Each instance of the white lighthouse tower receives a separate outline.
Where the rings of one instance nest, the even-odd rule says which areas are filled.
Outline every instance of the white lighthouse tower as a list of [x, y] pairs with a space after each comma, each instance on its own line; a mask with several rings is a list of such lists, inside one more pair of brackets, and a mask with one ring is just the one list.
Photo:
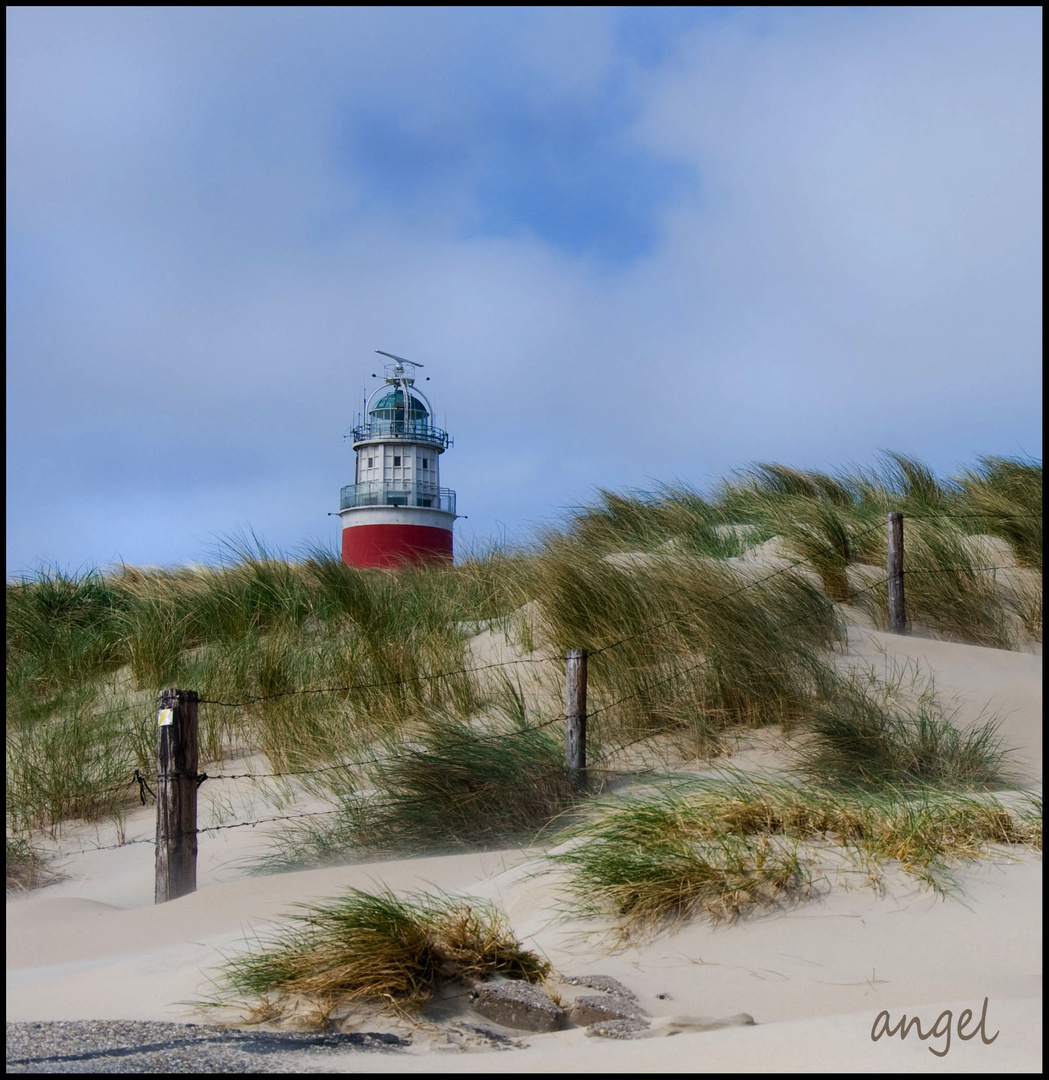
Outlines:
[[342, 488], [339, 515], [342, 521], [342, 559], [348, 565], [362, 568], [389, 567], [408, 562], [451, 562], [453, 555], [453, 523], [456, 517], [456, 493], [439, 485], [439, 457], [452, 443], [447, 433], [434, 425], [432, 406], [416, 385], [416, 369], [424, 366], [376, 349], [387, 358], [384, 383], [370, 395], [359, 423], [353, 428], [353, 447], [356, 455], [355, 482]]

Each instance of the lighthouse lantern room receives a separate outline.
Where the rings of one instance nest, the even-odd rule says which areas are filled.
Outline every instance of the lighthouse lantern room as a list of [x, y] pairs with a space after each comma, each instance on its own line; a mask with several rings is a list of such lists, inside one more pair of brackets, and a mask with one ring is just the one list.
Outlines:
[[456, 493], [439, 485], [439, 456], [452, 444], [447, 432], [434, 426], [432, 406], [415, 384], [419, 364], [376, 349], [386, 358], [384, 382], [367, 399], [364, 414], [351, 432], [355, 454], [355, 482], [342, 488], [339, 513], [342, 523], [342, 559], [348, 565], [361, 568], [390, 567], [409, 562], [451, 562], [453, 554], [453, 523], [456, 517]]

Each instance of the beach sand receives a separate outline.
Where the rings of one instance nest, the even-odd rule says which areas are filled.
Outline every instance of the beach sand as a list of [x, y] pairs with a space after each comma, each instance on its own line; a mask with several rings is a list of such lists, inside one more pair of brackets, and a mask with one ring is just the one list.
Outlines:
[[[209, 997], [208, 975], [223, 958], [298, 903], [383, 884], [397, 891], [443, 890], [488, 898], [502, 906], [523, 943], [543, 952], [561, 975], [610, 975], [626, 985], [655, 1020], [649, 1036], [631, 1041], [594, 1039], [578, 1028], [543, 1034], [513, 1032], [514, 1048], [496, 1050], [445, 1021], [414, 1031], [409, 1049], [358, 1056], [331, 1054], [310, 1060], [310, 1071], [556, 1072], [831, 1071], [1032, 1071], [1041, 1069], [1041, 859], [1005, 851], [955, 871], [958, 892], [943, 898], [890, 868], [879, 891], [828, 863], [826, 879], [813, 899], [717, 928], [700, 922], [612, 952], [600, 925], [571, 918], [555, 874], [544, 873], [538, 850], [508, 850], [373, 862], [266, 876], [247, 876], [242, 862], [265, 849], [266, 826], [201, 833], [197, 892], [160, 906], [153, 903], [154, 848], [146, 842], [93, 851], [117, 842], [111, 825], [67, 827], [54, 848], [65, 880], [7, 901], [8, 1021], [115, 1020], [211, 1022], [213, 1017], [184, 1003]], [[999, 714], [1004, 744], [1012, 748], [1016, 787], [1041, 789], [1041, 657], [913, 637], [896, 637], [853, 625], [845, 662], [886, 673], [909, 664], [934, 677], [939, 696], [957, 707], [957, 724]], [[926, 1032], [945, 1011], [980, 1014], [987, 999], [985, 1035], [995, 1040], [953, 1038], [944, 1056], [944, 1038], [871, 1038], [877, 1014], [917, 1016]], [[201, 824], [281, 814], [257, 784], [202, 787]], [[728, 761], [738, 768], [776, 765], [776, 745], [755, 737]], [[708, 1031], [689, 1030], [691, 1017], [726, 1017], [741, 1013], [752, 1015], [755, 1025]], [[129, 813], [124, 832], [129, 841], [153, 836], [153, 807]], [[410, 1028], [395, 1018], [370, 1019], [360, 1029], [406, 1034]], [[466, 1020], [469, 1011], [464, 999], [449, 1002], [446, 1018]], [[292, 810], [303, 813], [322, 805], [304, 798]]]

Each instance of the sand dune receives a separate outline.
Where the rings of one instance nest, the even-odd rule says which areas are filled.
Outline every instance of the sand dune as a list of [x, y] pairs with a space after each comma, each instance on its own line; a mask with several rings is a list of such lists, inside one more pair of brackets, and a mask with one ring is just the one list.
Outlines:
[[[153, 848], [145, 843], [97, 852], [90, 845], [115, 843], [112, 828], [68, 828], [56, 846], [67, 879], [7, 903], [8, 1020], [96, 1019], [205, 1020], [182, 1002], [208, 996], [207, 974], [225, 954], [297, 903], [381, 883], [397, 890], [439, 889], [487, 897], [503, 906], [524, 943], [542, 950], [561, 974], [601, 972], [621, 980], [656, 1019], [654, 1036], [629, 1042], [589, 1039], [582, 1029], [518, 1036], [525, 1049], [469, 1052], [435, 1028], [417, 1034], [411, 1051], [368, 1057], [368, 1069], [387, 1071], [869, 1071], [1025, 1071], [1041, 1069], [1041, 860], [1002, 854], [958, 870], [959, 894], [942, 899], [890, 869], [881, 894], [836, 874], [832, 865], [817, 897], [793, 907], [719, 928], [700, 923], [612, 953], [592, 924], [565, 913], [556, 875], [535, 876], [539, 852], [514, 850], [376, 862], [248, 878], [239, 863], [264, 847], [265, 827], [201, 834], [199, 891], [169, 904], [153, 905]], [[915, 665], [934, 677], [941, 697], [956, 704], [960, 724], [1000, 713], [1004, 742], [1013, 748], [1018, 785], [1041, 786], [1041, 657], [916, 638], [895, 637], [856, 627], [850, 628], [848, 662], [857, 665]], [[979, 1011], [986, 997], [993, 1044], [955, 1039], [943, 1058], [929, 1052], [944, 1041], [870, 1037], [879, 1011], [917, 1016], [927, 1029], [945, 1009]], [[682, 1017], [723, 1017], [738, 1013], [753, 1015], [757, 1025], [696, 1033]], [[153, 809], [145, 806], [127, 819], [127, 839], [152, 836]], [[259, 811], [258, 794], [231, 792], [232, 812]], [[775, 749], [736, 755], [736, 765], [775, 761]], [[361, 1061], [331, 1057], [323, 1068], [357, 1070]], [[393, 1019], [375, 1030], [405, 1030]]]

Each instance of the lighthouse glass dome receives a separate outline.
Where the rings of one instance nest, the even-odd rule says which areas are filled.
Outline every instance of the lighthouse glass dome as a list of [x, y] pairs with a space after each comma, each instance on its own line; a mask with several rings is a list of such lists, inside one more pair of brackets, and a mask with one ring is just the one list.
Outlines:
[[[384, 395], [367, 410], [367, 422], [353, 428], [354, 443], [385, 436], [409, 437], [447, 447], [449, 440], [447, 433], [432, 425], [429, 411], [424, 403], [415, 395], [398, 386]], [[406, 409], [405, 404], [406, 396], [408, 404]]]
[[394, 425], [407, 423], [411, 425], [421, 424], [425, 426], [429, 424], [429, 413], [424, 404], [414, 395], [408, 393], [408, 407], [406, 413], [404, 392], [400, 387], [384, 395], [367, 413], [374, 423], [387, 423]]

